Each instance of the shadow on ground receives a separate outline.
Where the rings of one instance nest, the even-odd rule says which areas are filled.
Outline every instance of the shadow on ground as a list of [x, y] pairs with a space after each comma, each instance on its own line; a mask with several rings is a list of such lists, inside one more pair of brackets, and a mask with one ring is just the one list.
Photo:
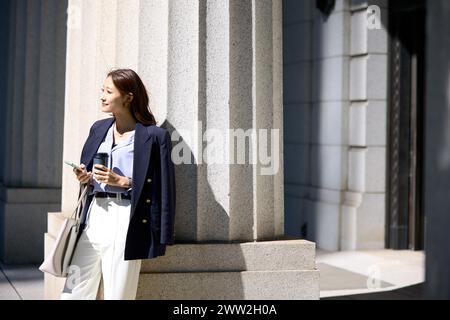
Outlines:
[[424, 282], [416, 285], [410, 286], [395, 290], [390, 291], [373, 293], [367, 294], [361, 294], [344, 296], [324, 298], [320, 300], [424, 300]]

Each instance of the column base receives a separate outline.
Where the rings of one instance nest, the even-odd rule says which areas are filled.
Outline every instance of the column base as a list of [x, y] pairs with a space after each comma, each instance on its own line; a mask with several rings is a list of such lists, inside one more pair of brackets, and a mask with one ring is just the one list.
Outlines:
[[44, 255], [44, 245], [42, 241], [42, 235], [46, 229], [46, 217], [49, 210], [57, 211], [61, 209], [61, 189], [5, 188], [0, 189], [0, 260], [6, 264], [20, 264], [39, 263], [43, 261]]
[[366, 250], [379, 250], [385, 248], [385, 194], [361, 193], [347, 193], [346, 195], [346, 200], [342, 208], [341, 223], [341, 250], [345, 251]]
[[137, 296], [139, 300], [192, 300], [306, 300], [319, 299], [319, 275], [317, 270], [294, 270], [290, 271], [262, 271], [208, 272], [160, 273], [141, 273]]
[[[195, 300], [200, 299], [233, 300], [237, 299], [241, 300], [258, 299], [264, 300], [289, 299], [297, 300], [304, 299], [319, 299], [319, 272], [315, 266], [315, 244], [304, 240], [274, 241], [238, 243], [221, 243], [179, 244], [168, 247], [165, 256], [143, 261], [138, 287], [137, 298], [142, 300], [163, 299]], [[64, 280], [46, 274], [45, 279], [45, 299], [58, 299], [64, 284]], [[49, 213], [49, 233], [57, 231], [59, 222], [62, 222], [62, 214]], [[46, 248], [50, 248], [54, 240], [54, 236], [46, 234]], [[98, 297], [102, 296], [100, 291]]]

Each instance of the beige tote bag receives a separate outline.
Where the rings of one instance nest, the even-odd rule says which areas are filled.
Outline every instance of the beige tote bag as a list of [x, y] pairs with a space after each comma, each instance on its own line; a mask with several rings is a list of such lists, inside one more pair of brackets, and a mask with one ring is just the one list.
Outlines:
[[80, 218], [81, 204], [85, 197], [90, 187], [86, 184], [83, 191], [78, 199], [77, 206], [70, 218], [65, 218], [64, 222], [60, 230], [53, 247], [49, 254], [45, 257], [44, 261], [39, 268], [39, 270], [49, 273], [57, 277], [66, 277], [76, 244], [80, 230]]

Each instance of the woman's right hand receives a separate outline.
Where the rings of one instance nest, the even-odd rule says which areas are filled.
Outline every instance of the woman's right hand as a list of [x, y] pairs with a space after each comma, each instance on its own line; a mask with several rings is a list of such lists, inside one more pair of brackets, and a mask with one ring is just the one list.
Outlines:
[[83, 184], [89, 183], [93, 175], [92, 172], [87, 172], [86, 168], [84, 164], [80, 164], [80, 169], [75, 169], [73, 170], [79, 182], [80, 182]]

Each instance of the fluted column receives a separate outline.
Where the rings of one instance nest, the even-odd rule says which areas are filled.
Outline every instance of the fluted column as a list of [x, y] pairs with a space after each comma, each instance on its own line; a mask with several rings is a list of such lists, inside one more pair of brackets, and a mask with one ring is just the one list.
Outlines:
[[[272, 239], [283, 234], [283, 179], [282, 166], [281, 67], [281, 37], [278, 25], [281, 18], [280, 1], [199, 1], [195, 0], [177, 1], [110, 1], [106, 7], [99, 1], [88, 1], [73, 0], [68, 8], [80, 13], [78, 28], [75, 24], [69, 31], [68, 42], [67, 86], [72, 89], [66, 93], [66, 116], [64, 158], [77, 160], [89, 128], [96, 119], [107, 116], [100, 113], [98, 103], [98, 88], [107, 70], [113, 67], [133, 67], [142, 76], [151, 94], [151, 107], [161, 125], [174, 132], [175, 153], [183, 159], [176, 167], [178, 190], [190, 190], [178, 193], [176, 235], [178, 241], [249, 241], [261, 239]], [[70, 211], [74, 204], [77, 185], [70, 170], [63, 170], [63, 211]], [[237, 150], [229, 150], [231, 141], [227, 141], [229, 129], [238, 134], [240, 129], [248, 134], [245, 153], [245, 164], [238, 164], [239, 139], [231, 135]], [[275, 174], [262, 175], [268, 164], [262, 164], [263, 156], [272, 157]], [[217, 147], [222, 159], [222, 163], [213, 163], [213, 159], [208, 159], [208, 150]], [[207, 131], [212, 134], [204, 139], [221, 138], [226, 146], [203, 140], [203, 134]], [[267, 144], [268, 154], [260, 155], [263, 151], [259, 140]], [[96, 72], [80, 72], [85, 68]], [[250, 139], [252, 131], [256, 140]]]
[[[64, 2], [52, 1], [12, 1], [10, 16], [8, 82], [6, 109], [6, 142], [5, 165], [3, 169], [3, 182], [6, 186], [25, 187], [31, 187], [35, 186], [52, 188], [60, 186], [60, 176], [54, 172], [60, 172], [62, 167], [60, 152], [62, 144], [62, 125], [64, 85], [59, 81], [64, 77], [65, 49], [65, 35]], [[60, 30], [54, 27], [63, 24]]]
[[[66, 85], [63, 158], [78, 163], [83, 145], [87, 137], [91, 125], [97, 120], [109, 116], [102, 113], [100, 107], [100, 90], [108, 70], [113, 68], [116, 62], [118, 5], [118, 1], [92, 0], [70, 0], [68, 7], [67, 59], [66, 66]], [[71, 168], [63, 167], [62, 211], [70, 213], [73, 209], [76, 203], [79, 185], [74, 177]], [[130, 61], [134, 61], [130, 51]], [[132, 42], [133, 38], [128, 39]]]
[[1, 13], [5, 16], [8, 39], [5, 43], [7, 67], [5, 74], [6, 83], [0, 108], [4, 118], [2, 129], [2, 154], [0, 202], [0, 229], [0, 259], [6, 262], [37, 262], [42, 260], [43, 254], [42, 234], [46, 227], [45, 215], [48, 210], [59, 210], [60, 206], [62, 157], [61, 157], [64, 104], [64, 91], [66, 20], [65, 14], [67, 2], [54, 0], [20, 0], [8, 2], [8, 11]]
[[[100, 105], [100, 89], [108, 71], [117, 68], [130, 68], [138, 72], [147, 87], [150, 97], [150, 106], [157, 119], [162, 122], [166, 115], [167, 87], [167, 14], [168, 4], [166, 0], [151, 1], [129, 0], [70, 0], [68, 8], [67, 62], [65, 116], [63, 158], [76, 162], [79, 160], [82, 148], [89, 132], [90, 127], [96, 120], [110, 116], [101, 112]], [[63, 172], [62, 212], [70, 212], [76, 204], [78, 185], [70, 168], [64, 167]]]
[[[80, 22], [68, 31], [67, 73], [65, 115], [64, 158], [77, 161], [92, 122], [106, 116], [100, 112], [97, 92], [107, 71], [114, 67], [132, 67], [141, 76], [151, 96], [151, 108], [160, 126], [172, 133], [173, 146], [172, 159], [175, 164], [177, 203], [174, 246], [167, 247], [167, 256], [143, 261], [138, 291], [138, 299], [173, 298], [190, 299], [275, 298], [282, 285], [285, 298], [318, 298], [318, 277], [314, 262], [314, 244], [303, 241], [272, 241], [283, 235], [284, 213], [283, 205], [281, 0], [117, 0], [113, 1], [69, 0], [69, 7], [79, 12]], [[63, 214], [70, 212], [75, 203], [77, 184], [70, 169], [63, 174]], [[46, 297], [58, 298], [63, 281], [46, 275]], [[49, 214], [49, 231], [46, 237], [48, 249], [61, 221], [61, 214]], [[245, 154], [245, 163], [238, 163], [239, 157]], [[240, 139], [246, 134], [245, 150]]]
[[[177, 239], [183, 241], [249, 241], [261, 239], [273, 239], [283, 233], [283, 206], [282, 201], [283, 183], [281, 166], [282, 158], [282, 130], [274, 131], [282, 127], [281, 110], [281, 37], [279, 24], [281, 20], [281, 5], [279, 1], [173, 1], [169, 3], [168, 115], [167, 120], [181, 137], [182, 142], [175, 147], [175, 154], [185, 156], [177, 169], [180, 174], [177, 184], [180, 190], [191, 190], [180, 194]], [[260, 135], [259, 129], [266, 129], [269, 152], [267, 156], [276, 156], [278, 164], [275, 175], [261, 175], [262, 170], [259, 139]], [[238, 134], [241, 129], [246, 135], [245, 163], [238, 163], [240, 142], [232, 133]], [[196, 166], [187, 164], [192, 158]], [[273, 144], [275, 154], [271, 154], [270, 148]], [[186, 157], [186, 151], [192, 153]], [[234, 143], [236, 149], [231, 149]]]

